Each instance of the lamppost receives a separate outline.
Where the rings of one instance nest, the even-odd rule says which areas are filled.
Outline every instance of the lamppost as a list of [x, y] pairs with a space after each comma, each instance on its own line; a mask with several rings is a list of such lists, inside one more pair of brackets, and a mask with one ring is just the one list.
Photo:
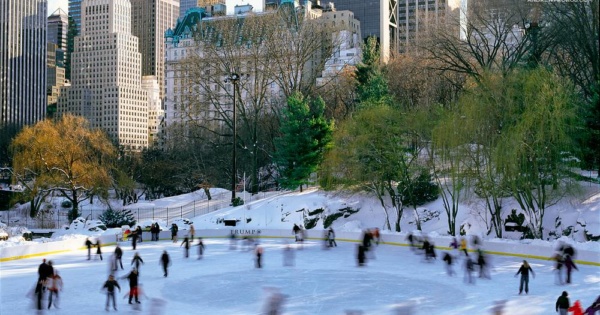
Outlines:
[[236, 176], [237, 168], [236, 159], [237, 139], [236, 116], [236, 96], [237, 84], [240, 79], [240, 75], [236, 73], [231, 73], [225, 81], [226, 82], [231, 82], [233, 85], [233, 106], [232, 119], [233, 139], [232, 162], [232, 167], [231, 190], [232, 193], [231, 202], [233, 206], [236, 196]]

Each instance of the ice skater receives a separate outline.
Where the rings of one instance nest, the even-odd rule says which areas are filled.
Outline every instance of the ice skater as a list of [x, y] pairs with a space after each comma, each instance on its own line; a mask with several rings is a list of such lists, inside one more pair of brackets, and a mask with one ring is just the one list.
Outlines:
[[359, 244], [358, 246], [357, 244], [357, 256], [358, 266], [360, 267], [365, 265], [366, 263], [366, 256], [365, 249], [363, 245]]
[[329, 247], [337, 247], [337, 244], [335, 240], [335, 233], [332, 227], [330, 227], [327, 234], [328, 236], [328, 241]]
[[265, 288], [268, 294], [265, 302], [264, 311], [262, 314], [267, 315], [278, 315], [283, 314], [282, 308], [287, 296], [280, 293], [278, 289], [274, 288]]
[[136, 229], [136, 234], [139, 239], [140, 244], [142, 241], [143, 243], [143, 231], [141, 227], [141, 226], [138, 225]]
[[190, 224], [189, 229], [190, 241], [193, 243], [195, 233], [195, 229], [193, 225], [194, 224]]
[[38, 266], [38, 279], [45, 281], [54, 274], [54, 270], [52, 265], [49, 261], [47, 264], [46, 259], [43, 259], [42, 263]]
[[263, 249], [260, 245], [256, 244], [254, 254], [255, 252], [255, 262], [256, 268], [262, 268], [262, 263]]
[[96, 248], [97, 246], [96, 255], [99, 256], [101, 260], [103, 260], [101, 248], [101, 243], [99, 237], [96, 242]]
[[163, 269], [164, 277], [167, 277], [168, 275], [168, 267], [170, 266], [171, 262], [170, 258], [166, 250], [164, 250], [162, 255], [161, 256], [160, 263]]
[[466, 239], [463, 237], [461, 237], [460, 244], [460, 251], [462, 251], [468, 258], [468, 247]]
[[87, 248], [88, 254], [88, 259], [86, 260], [91, 260], [91, 248], [93, 244], [89, 238], [86, 238], [86, 239], [85, 243], [84, 243]]
[[571, 283], [571, 276], [573, 269], [578, 270], [577, 266], [576, 266], [571, 257], [571, 255], [566, 254], [564, 260], [564, 264], [566, 271], [566, 283], [569, 284]]
[[524, 288], [526, 294], [528, 294], [529, 273], [531, 272], [531, 273], [534, 279], [535, 277], [535, 273], [526, 260], [523, 260], [523, 262], [521, 266], [515, 275], [516, 278], [519, 274], [521, 275], [520, 279], [519, 294], [522, 294]]
[[[117, 244], [114, 252], [115, 258], [115, 268], [114, 270], [116, 271], [118, 266], [120, 265], [121, 270], [125, 269], [123, 267], [122, 260], [123, 252], [120, 246]], [[117, 261], [120, 264], [118, 265], [117, 266]]]
[[189, 239], [186, 235], [184, 238], [184, 239], [181, 244], [180, 247], [183, 246], [184, 248], [184, 257], [187, 258], [189, 257], [189, 253], [190, 243]]
[[120, 286], [118, 283], [115, 279], [113, 275], [109, 275], [108, 279], [104, 284], [102, 288], [104, 290], [106, 290], [106, 304], [105, 308], [107, 312], [109, 309], [110, 301], [112, 300], [113, 307], [116, 312], [117, 309], [115, 295], [115, 287], [119, 289], [119, 293], [121, 290]]
[[178, 228], [177, 224], [173, 223], [170, 229], [171, 230], [171, 234], [173, 243], [179, 242], [178, 241], [177, 235], [178, 233]]
[[34, 290], [34, 294], [36, 301], [36, 309], [39, 310], [43, 310], [42, 300], [43, 300], [45, 291], [46, 281], [45, 279], [38, 279], [36, 286]]
[[472, 259], [468, 256], [466, 256], [465, 259], [465, 264], [464, 270], [465, 268], [465, 274], [464, 281], [469, 284], [473, 284], [476, 282], [475, 281], [472, 274], [474, 271], [474, 263]]
[[138, 284], [139, 276], [138, 271], [136, 268], [132, 268], [134, 269], [127, 275], [121, 278], [125, 279], [125, 278], [129, 280], [129, 285], [130, 289], [129, 294], [129, 304], [132, 304], [132, 301], [135, 296], [135, 302], [137, 303], [141, 303], [139, 300], [138, 288]]
[[139, 273], [139, 268], [141, 264], [144, 264], [144, 262], [137, 252], [133, 255], [135, 256], [132, 259], [131, 264]]
[[492, 315], [503, 315], [504, 313], [504, 309], [507, 301], [505, 300], [500, 300], [493, 303], [495, 303], [490, 310]]
[[568, 310], [570, 307], [570, 302], [569, 300], [567, 291], [563, 291], [561, 295], [562, 296], [559, 296], [555, 304], [555, 308], [559, 315], [566, 315], [568, 314]]
[[562, 269], [564, 262], [563, 257], [561, 253], [557, 253], [550, 258], [550, 259], [555, 261], [555, 267], [557, 278], [557, 283], [561, 285], [563, 284], [562, 275]]
[[584, 311], [579, 300], [576, 300], [573, 305], [568, 310], [568, 311], [573, 313], [573, 315], [584, 315]]
[[202, 237], [199, 237], [198, 240], [198, 245], [197, 243], [198, 249], [198, 260], [203, 258], [203, 255], [205, 247], [203, 241]]
[[484, 253], [479, 247], [477, 250], [478, 254], [477, 263], [479, 266], [479, 278], [482, 278], [491, 279], [491, 278], [488, 267], [488, 263], [487, 258]]
[[445, 261], [446, 271], [448, 276], [452, 276], [456, 274], [455, 273], [453, 269], [453, 257], [450, 253], [446, 252], [445, 251], [443, 258], [444, 263]]
[[134, 250], [136, 250], [138, 238], [139, 237], [137, 229], [134, 229], [131, 233], [129, 237], [130, 237], [132, 246], [133, 251]]
[[62, 291], [63, 285], [62, 277], [60, 276], [58, 271], [56, 270], [55, 270], [53, 275], [49, 278], [46, 285], [49, 293], [48, 292], [49, 299], [48, 308], [49, 310], [53, 304], [55, 308], [59, 308], [58, 304], [59, 298], [59, 293], [57, 292]]
[[596, 300], [586, 309], [586, 315], [593, 315], [597, 312], [600, 312], [600, 296], [598, 296]]

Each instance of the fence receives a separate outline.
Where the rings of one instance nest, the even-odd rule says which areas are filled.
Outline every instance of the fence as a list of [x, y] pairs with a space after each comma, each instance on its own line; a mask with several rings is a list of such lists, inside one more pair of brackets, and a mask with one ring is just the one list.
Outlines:
[[[231, 193], [225, 192], [211, 196], [212, 200], [205, 199], [193, 201], [184, 205], [175, 207], [156, 207], [140, 208], [134, 209], [131, 205], [124, 208], [131, 212], [136, 222], [153, 221], [163, 222], [170, 225], [173, 220], [181, 218], [191, 218], [209, 213], [229, 206], [231, 202]], [[28, 228], [50, 229], [59, 228], [65, 225], [69, 225], [68, 213], [71, 209], [56, 208], [45, 213], [41, 213], [35, 218], [28, 217], [28, 210], [13, 210], [0, 212], [0, 221], [10, 226], [24, 226]], [[90, 206], [79, 207], [81, 216], [87, 219], [97, 219], [108, 209], [104, 208], [98, 208]], [[271, 192], [261, 192], [255, 195], [247, 194], [244, 199], [246, 203], [267, 198], [272, 198], [288, 192], [273, 191]]]

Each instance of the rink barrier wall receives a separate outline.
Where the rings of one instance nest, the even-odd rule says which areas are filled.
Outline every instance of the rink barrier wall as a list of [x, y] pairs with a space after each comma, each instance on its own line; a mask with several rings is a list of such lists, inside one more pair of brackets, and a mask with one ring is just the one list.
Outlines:
[[[0, 247], [0, 262], [35, 257], [44, 256], [78, 250], [82, 250], [84, 255], [87, 249], [84, 244], [86, 236], [61, 241], [37, 242], [29, 244], [6, 247]], [[522, 243], [511, 243], [501, 240], [483, 240], [482, 248], [486, 253], [495, 255], [510, 256], [528, 259], [550, 260], [555, 251], [551, 244], [545, 245]], [[225, 229], [196, 230], [194, 238], [200, 237], [207, 238], [231, 238], [232, 231], [238, 239], [249, 235], [254, 238], [264, 238], [287, 239], [292, 243], [295, 237], [290, 230], [270, 229], [256, 229], [233, 228]], [[580, 249], [574, 244], [576, 252], [575, 263], [594, 266], [600, 266], [600, 252], [596, 251]], [[409, 246], [405, 235], [399, 234], [381, 234], [381, 244], [395, 246]], [[362, 232], [338, 231], [336, 235], [336, 241], [360, 243]], [[449, 245], [453, 237], [441, 236], [439, 237], [429, 237], [430, 242], [434, 243], [439, 255], [441, 251], [451, 251]], [[129, 241], [120, 241], [121, 234], [108, 234], [97, 237], [90, 237], [94, 243], [100, 238], [102, 246], [109, 246]], [[306, 230], [306, 238], [310, 240], [323, 240], [325, 230]], [[171, 231], [160, 231], [159, 240], [171, 240]], [[181, 229], [178, 237], [180, 242], [186, 235], [187, 231]], [[144, 231], [143, 236], [144, 242], [148, 242], [151, 234]], [[92, 254], [96, 253], [96, 249], [92, 247]]]

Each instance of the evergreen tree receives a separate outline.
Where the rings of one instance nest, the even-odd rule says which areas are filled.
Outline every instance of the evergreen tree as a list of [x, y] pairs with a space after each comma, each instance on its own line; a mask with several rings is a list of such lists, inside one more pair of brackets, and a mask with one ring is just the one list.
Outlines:
[[108, 228], [120, 227], [124, 225], [132, 226], [136, 224], [136, 220], [135, 220], [133, 215], [130, 210], [118, 210], [108, 209], [97, 218], [105, 223]]
[[281, 119], [281, 136], [275, 139], [276, 151], [274, 159], [280, 170], [280, 183], [283, 188], [294, 189], [308, 183], [309, 175], [316, 171], [323, 158], [325, 150], [329, 147], [332, 140], [333, 122], [328, 120], [324, 116], [325, 105], [321, 97], [314, 99], [306, 98], [299, 93], [294, 93], [288, 100]]

